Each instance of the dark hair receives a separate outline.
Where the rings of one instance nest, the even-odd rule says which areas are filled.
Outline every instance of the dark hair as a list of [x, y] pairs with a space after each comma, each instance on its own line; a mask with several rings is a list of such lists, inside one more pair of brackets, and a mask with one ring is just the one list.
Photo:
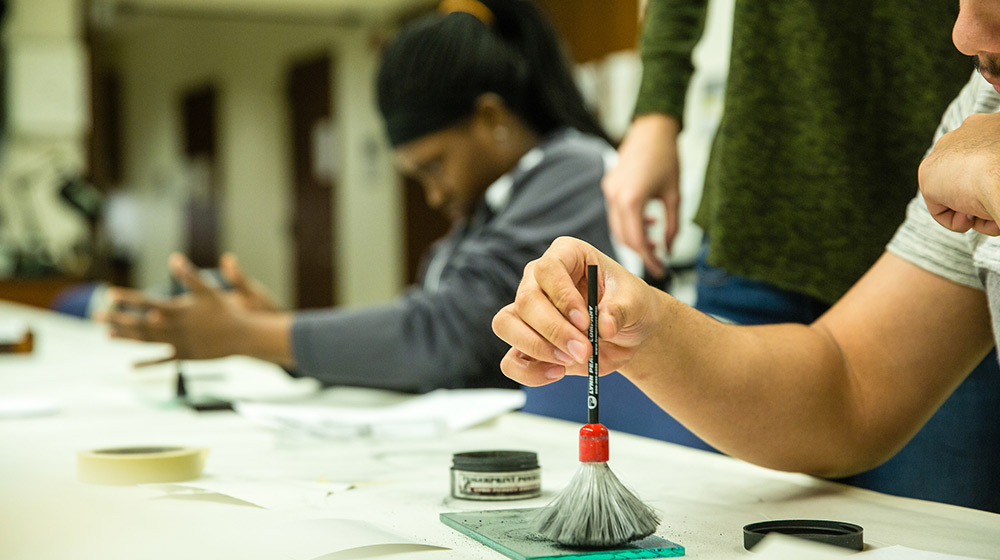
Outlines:
[[470, 14], [462, 12], [430, 14], [407, 26], [397, 35], [384, 52], [377, 84], [379, 108], [384, 118], [390, 142], [395, 146], [454, 124], [472, 115], [476, 98], [487, 91], [499, 95], [513, 112], [542, 135], [563, 127], [570, 127], [608, 139], [606, 134], [586, 107], [570, 73], [568, 62], [556, 33], [536, 6], [528, 0], [478, 0], [495, 15], [490, 25]]

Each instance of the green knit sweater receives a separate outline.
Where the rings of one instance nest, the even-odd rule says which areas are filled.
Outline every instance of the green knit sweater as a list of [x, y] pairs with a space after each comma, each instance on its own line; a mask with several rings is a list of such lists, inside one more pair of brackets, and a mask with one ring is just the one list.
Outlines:
[[[880, 255], [904, 215], [904, 206], [917, 193], [916, 170], [945, 108], [968, 78], [973, 65], [951, 45], [950, 33], [959, 9], [956, 0], [781, 0], [736, 0], [732, 49], [723, 116], [712, 147], [701, 204], [695, 219], [710, 238], [709, 262], [732, 273], [759, 280], [831, 303], [840, 297]], [[703, 31], [707, 0], [650, 0], [642, 39], [643, 77], [636, 114], [659, 112], [680, 116], [692, 69], [691, 50]]]

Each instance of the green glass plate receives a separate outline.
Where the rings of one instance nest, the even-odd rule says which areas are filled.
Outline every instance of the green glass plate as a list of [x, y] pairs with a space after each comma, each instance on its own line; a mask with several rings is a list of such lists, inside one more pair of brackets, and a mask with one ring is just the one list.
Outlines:
[[441, 513], [440, 518], [443, 523], [515, 560], [574, 559], [603, 560], [679, 557], [685, 555], [683, 546], [655, 535], [636, 541], [608, 548], [580, 548], [561, 545], [542, 536], [530, 528], [530, 523], [538, 508], [523, 508], [474, 512]]

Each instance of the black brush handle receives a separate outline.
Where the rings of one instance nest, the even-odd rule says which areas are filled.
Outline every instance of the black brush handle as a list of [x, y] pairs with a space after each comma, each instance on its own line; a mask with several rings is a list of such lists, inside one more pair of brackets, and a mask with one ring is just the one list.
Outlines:
[[587, 265], [588, 296], [588, 307], [589, 319], [588, 336], [592, 346], [592, 354], [588, 364], [588, 423], [593, 424], [599, 423], [598, 396], [598, 327], [597, 323], [598, 317], [597, 307], [598, 303], [598, 274], [596, 265]]

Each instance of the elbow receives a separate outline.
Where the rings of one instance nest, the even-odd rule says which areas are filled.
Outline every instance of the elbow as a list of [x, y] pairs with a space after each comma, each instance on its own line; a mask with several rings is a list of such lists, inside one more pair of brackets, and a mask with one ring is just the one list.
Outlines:
[[873, 460], [844, 461], [842, 460], [833, 461], [823, 464], [818, 464], [799, 470], [805, 474], [828, 479], [833, 479], [847, 477], [869, 470], [878, 466], [885, 462], [889, 457]]
[[869, 442], [860, 442], [857, 439], [832, 448], [823, 446], [821, 452], [790, 461], [783, 465], [773, 467], [782, 470], [802, 473], [822, 478], [833, 479], [851, 476], [878, 467], [894, 456], [901, 446], [894, 446], [882, 444], [873, 445]]
[[814, 432], [807, 439], [788, 434], [787, 438], [772, 439], [757, 442], [752, 446], [739, 449], [716, 445], [721, 451], [764, 467], [782, 471], [800, 473], [823, 478], [840, 478], [857, 474], [875, 468], [892, 458], [905, 444], [906, 439], [886, 438], [884, 433], [873, 434], [860, 429], [839, 430], [834, 434], [827, 433], [826, 438]]

